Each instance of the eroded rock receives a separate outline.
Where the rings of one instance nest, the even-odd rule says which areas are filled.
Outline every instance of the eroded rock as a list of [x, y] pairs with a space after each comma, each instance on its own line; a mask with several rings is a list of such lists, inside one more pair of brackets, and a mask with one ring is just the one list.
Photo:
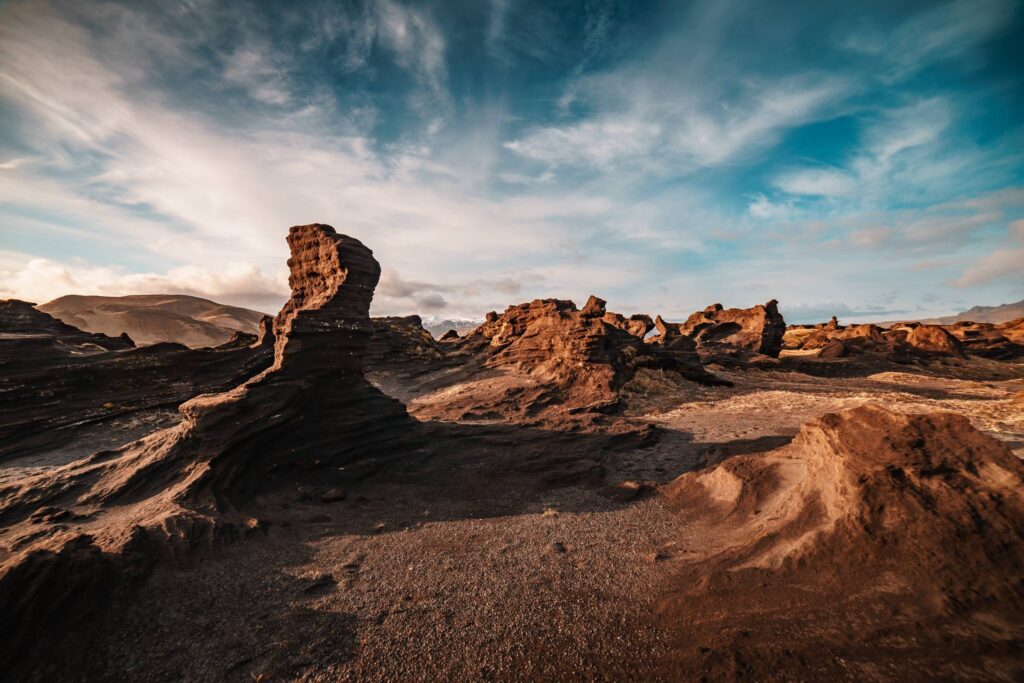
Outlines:
[[701, 348], [729, 347], [742, 349], [772, 357], [778, 357], [781, 350], [786, 324], [777, 307], [777, 301], [772, 300], [764, 304], [745, 309], [726, 309], [720, 304], [714, 304], [692, 315], [678, 327], [680, 332], [695, 339]]
[[[295, 226], [288, 232], [291, 297], [274, 320], [275, 354], [271, 368], [228, 392], [200, 396], [181, 406], [182, 424], [128, 445], [34, 477], [28, 477], [0, 491], [0, 541], [8, 551], [0, 562], [0, 623], [4, 632], [19, 634], [0, 645], [0, 665], [56, 615], [67, 623], [89, 612], [98, 592], [129, 574], [141, 571], [164, 550], [248, 534], [253, 519], [242, 511], [252, 497], [314, 476], [318, 484], [341, 485], [346, 475], [340, 467], [359, 461], [364, 472], [403, 454], [408, 441], [408, 417], [402, 405], [380, 393], [364, 379], [364, 360], [374, 330], [367, 312], [381, 270], [370, 250], [357, 240], [337, 233], [328, 225]], [[81, 521], [57, 524], [32, 522], [32, 515], [42, 507], [58, 507], [83, 516]]]
[[[820, 418], [805, 426], [791, 444], [775, 451], [730, 458], [711, 470], [683, 475], [663, 490], [669, 500], [680, 508], [684, 532], [678, 543], [693, 553], [680, 562], [675, 595], [664, 602], [660, 612], [681, 643], [703, 643], [706, 653], [679, 646], [673, 656], [680, 671], [702, 669], [714, 675], [728, 671], [707, 654], [725, 647], [750, 664], [745, 673], [753, 678], [771, 677], [792, 664], [778, 659], [781, 650], [814, 658], [811, 648], [829, 648], [837, 657], [850, 652], [848, 622], [834, 620], [835, 614], [858, 614], [866, 624], [883, 623], [885, 636], [861, 629], [857, 647], [871, 652], [871, 662], [900, 660], [910, 652], [899, 643], [914, 642], [913, 648], [940, 648], [974, 660], [979, 637], [997, 651], [1008, 652], [1013, 635], [1005, 630], [994, 631], [971, 617], [983, 611], [993, 623], [1016, 624], [1024, 617], [1024, 600], [1017, 579], [1024, 557], [1024, 466], [1006, 445], [976, 430], [965, 417], [952, 414], [902, 415], [878, 407], [866, 406]], [[773, 616], [766, 621], [762, 605], [773, 604]], [[813, 640], [795, 635], [814, 632]]]

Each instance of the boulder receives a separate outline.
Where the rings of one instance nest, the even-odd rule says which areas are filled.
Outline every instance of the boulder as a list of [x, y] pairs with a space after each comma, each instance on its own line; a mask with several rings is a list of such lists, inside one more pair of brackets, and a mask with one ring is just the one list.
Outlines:
[[904, 339], [904, 344], [916, 353], [925, 355], [946, 356], [961, 358], [965, 357], [964, 346], [957, 338], [940, 326], [923, 324], [912, 327]]
[[714, 304], [692, 315], [678, 327], [680, 332], [694, 338], [702, 348], [728, 347], [742, 349], [777, 358], [782, 348], [786, 325], [777, 307], [777, 301], [772, 301], [746, 309], [724, 309], [721, 304]]

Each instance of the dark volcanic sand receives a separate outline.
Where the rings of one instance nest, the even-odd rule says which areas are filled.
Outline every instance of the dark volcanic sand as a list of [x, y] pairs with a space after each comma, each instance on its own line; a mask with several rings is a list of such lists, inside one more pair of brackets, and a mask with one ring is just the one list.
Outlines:
[[[669, 622], [655, 617], [655, 607], [674, 585], [677, 565], [696, 550], [680, 546], [679, 518], [658, 496], [623, 502], [608, 494], [608, 485], [628, 479], [665, 481], [733, 455], [769, 450], [787, 443], [802, 423], [819, 414], [874, 401], [901, 412], [954, 411], [968, 416], [975, 426], [1020, 450], [1024, 437], [1024, 413], [1016, 396], [1024, 386], [1014, 365], [1007, 380], [954, 379], [913, 371], [892, 371], [859, 378], [825, 380], [801, 374], [753, 371], [725, 373], [736, 387], [692, 388], [667, 396], [652, 390], [657, 377], [631, 401], [636, 424], [653, 424], [664, 430], [656, 444], [645, 448], [609, 447], [605, 437], [565, 436], [528, 427], [465, 424], [440, 437], [434, 457], [413, 456], [398, 469], [348, 487], [345, 501], [326, 504], [299, 494], [260, 502], [261, 518], [271, 523], [266, 536], [204, 551], [177, 564], [160, 565], [126, 607], [119, 602], [87, 628], [41, 646], [55, 648], [32, 669], [16, 670], [19, 680], [67, 679], [66, 663], [89, 651], [82, 677], [141, 680], [346, 680], [585, 679], [644, 680], [681, 677], [667, 664], [670, 646], [712, 666], [716, 676], [743, 677], [734, 664], [741, 642], [679, 643]], [[781, 658], [764, 663], [785, 678], [838, 677], [851, 680], [881, 680], [909, 675], [898, 661], [880, 660], [861, 644], [833, 640], [814, 649], [819, 661]], [[1012, 678], [1005, 637], [1008, 624], [993, 624], [992, 668], [951, 665], [938, 651], [914, 652], [915, 677]], [[850, 627], [871, 630], [893, 617], [862, 610]], [[829, 632], [780, 620], [783, 644], [800, 627], [806, 640]], [[602, 469], [570, 468], [567, 481], [550, 482], [550, 470], [580, 461]], [[422, 410], [433, 398], [423, 393], [411, 405]], [[457, 389], [438, 391], [440, 401]], [[879, 593], [900, 589], [879, 584]]]

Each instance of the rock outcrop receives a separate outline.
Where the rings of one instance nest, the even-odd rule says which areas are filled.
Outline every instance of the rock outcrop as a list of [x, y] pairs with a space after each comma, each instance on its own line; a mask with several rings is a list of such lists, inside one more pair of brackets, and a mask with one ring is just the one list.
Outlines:
[[649, 328], [642, 315], [632, 331], [623, 317], [606, 311], [603, 300], [592, 296], [581, 311], [571, 301], [550, 299], [510, 306], [502, 315], [489, 314], [482, 325], [466, 336], [465, 343], [484, 354], [484, 367], [514, 371], [529, 379], [529, 390], [518, 388], [503, 401], [506, 405], [497, 410], [521, 410], [531, 413], [549, 409], [567, 410], [571, 412], [611, 410], [618, 406], [622, 387], [631, 380], [638, 369], [645, 368], [675, 372], [685, 379], [704, 384], [727, 384], [704, 369], [692, 340], [672, 345], [653, 338], [645, 343], [643, 336]]
[[375, 318], [371, 320], [374, 332], [369, 348], [366, 364], [368, 370], [387, 369], [397, 367], [417, 366], [422, 370], [428, 370], [443, 357], [437, 340], [423, 326], [420, 316], [413, 316]]
[[200, 394], [226, 390], [264, 370], [273, 358], [272, 344], [251, 346], [254, 338], [248, 334], [216, 349], [188, 349], [182, 345], [166, 343], [137, 348], [127, 336], [114, 337], [84, 332], [62, 322], [22, 301], [0, 302], [0, 400], [0, 461], [50, 451], [75, 442], [79, 446], [71, 451], [81, 456], [97, 448], [82, 451], [95, 437], [106, 448], [123, 444], [174, 422], [173, 412], [181, 403]]
[[[989, 654], [1010, 653], [1024, 614], [1024, 597], [1019, 578], [1024, 559], [1024, 466], [1006, 445], [974, 429], [966, 418], [954, 414], [903, 415], [867, 405], [840, 414], [828, 414], [805, 426], [790, 445], [767, 453], [734, 457], [709, 470], [684, 475], [663, 489], [666, 497], [681, 510], [685, 532], [678, 544], [689, 552], [680, 557], [677, 594], [660, 606], [667, 624], [679, 633], [678, 670], [702, 670], [715, 677], [731, 672], [755, 679], [787, 675], [787, 667], [799, 668], [803, 655], [825, 662], [851, 656], [869, 657], [874, 668], [935, 648], [957, 653], [967, 672]], [[850, 619], [857, 619], [857, 642], [849, 641]], [[825, 648], [833, 657], [818, 657], [810, 648]], [[761, 607], [769, 603], [774, 606], [770, 618]]]
[[606, 312], [604, 316], [604, 321], [611, 325], [627, 332], [642, 339], [655, 327], [654, 321], [647, 314], [635, 314], [627, 318], [620, 314], [612, 312]]
[[714, 304], [690, 316], [679, 327], [680, 332], [696, 340], [699, 347], [708, 349], [725, 348], [741, 349], [777, 358], [782, 348], [782, 342], [786, 329], [786, 324], [777, 307], [777, 301], [772, 301], [746, 309], [726, 309], [720, 304]]
[[999, 325], [991, 323], [958, 322], [945, 328], [958, 339], [968, 354], [995, 360], [1009, 361], [1024, 358], [1024, 344], [1013, 341], [1011, 337], [1016, 336], [1019, 340], [1022, 336], [1017, 328], [1024, 332], [1024, 319]]
[[[0, 301], [0, 341], [7, 345], [17, 344], [22, 348], [33, 348], [36, 354], [52, 354], [77, 355], [134, 348], [135, 344], [127, 334], [116, 336], [86, 332], [62, 321], [36, 308], [34, 304], [14, 299]], [[4, 354], [5, 359], [14, 354]]]
[[105, 452], [0, 489], [0, 543], [6, 551], [0, 560], [0, 629], [19, 636], [0, 644], [0, 665], [52, 617], [71, 622], [89, 609], [99, 589], [142, 570], [160, 551], [258, 531], [262, 524], [244, 511], [251, 499], [306, 481], [330, 488], [403, 454], [409, 443], [409, 420], [402, 405], [378, 392], [364, 377], [364, 360], [374, 331], [367, 312], [381, 271], [370, 250], [353, 238], [337, 234], [330, 226], [315, 224], [291, 228], [288, 236], [291, 297], [274, 320], [275, 352], [272, 367], [228, 392], [199, 396], [181, 406], [182, 423], [114, 451]]
[[889, 358], [896, 362], [912, 362], [917, 359], [944, 358], [965, 358], [966, 354], [962, 343], [953, 335], [940, 326], [909, 323], [888, 331], [885, 335], [889, 348]]

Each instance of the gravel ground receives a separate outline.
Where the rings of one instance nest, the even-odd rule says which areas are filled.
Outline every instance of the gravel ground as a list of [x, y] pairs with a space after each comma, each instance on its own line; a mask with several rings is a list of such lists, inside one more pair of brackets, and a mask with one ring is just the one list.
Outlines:
[[[162, 563], [129, 601], [118, 601], [85, 631], [43, 645], [47, 653], [17, 680], [257, 681], [300, 680], [653, 680], [670, 638], [651, 617], [673, 574], [673, 539], [679, 538], [679, 519], [655, 497], [624, 502], [610, 495], [607, 485], [629, 479], [664, 481], [737, 453], [763, 451], [786, 443], [804, 421], [821, 414], [873, 401], [906, 412], [949, 410], [967, 415], [976, 426], [1008, 442], [1024, 456], [1024, 412], [1014, 398], [1024, 387], [1022, 379], [979, 381], [889, 371], [858, 378], [825, 379], [789, 372], [727, 373], [735, 388], [691, 388], [667, 402], [653, 395], [642, 410], [643, 397], [634, 397], [634, 419], [660, 427], [660, 441], [642, 449], [603, 448], [601, 439], [531, 430], [492, 436], [487, 428], [468, 427], [430, 457], [351, 486], [344, 501], [326, 504], [307, 493], [262, 501], [259, 516], [270, 524], [267, 536], [195, 553], [178, 563]], [[602, 480], [552, 481], [544, 475], [580, 459], [596, 465], [579, 468], [580, 477], [599, 470]], [[85, 666], [68, 667], [88, 651]]]

